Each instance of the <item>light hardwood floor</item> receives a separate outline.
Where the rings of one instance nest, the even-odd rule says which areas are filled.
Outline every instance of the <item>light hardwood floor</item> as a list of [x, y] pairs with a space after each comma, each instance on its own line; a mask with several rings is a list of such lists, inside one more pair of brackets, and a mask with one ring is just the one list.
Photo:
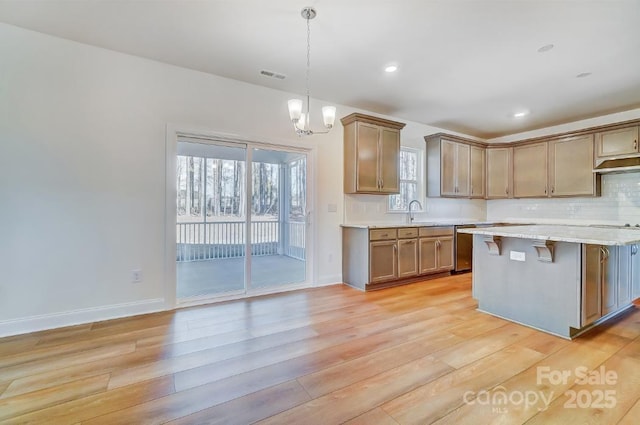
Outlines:
[[[341, 285], [78, 326], [0, 339], [0, 423], [93, 424], [250, 424], [430, 424], [636, 424], [640, 415], [640, 311], [634, 308], [612, 322], [571, 342], [478, 312], [470, 290], [471, 277], [469, 273], [365, 294]], [[590, 382], [576, 382], [576, 368], [592, 372]], [[607, 383], [595, 382], [595, 371], [609, 373]], [[572, 374], [563, 382], [549, 380], [564, 372]]]

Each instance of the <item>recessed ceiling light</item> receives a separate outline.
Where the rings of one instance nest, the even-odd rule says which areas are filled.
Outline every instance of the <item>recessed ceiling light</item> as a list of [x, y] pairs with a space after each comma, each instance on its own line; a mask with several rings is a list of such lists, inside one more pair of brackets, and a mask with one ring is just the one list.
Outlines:
[[549, 51], [554, 48], [554, 45], [552, 44], [548, 44], [541, 47], [537, 50], [540, 54], [541, 53]]
[[529, 114], [529, 112], [527, 111], [520, 111], [513, 114], [514, 119], [515, 118], [521, 118]]
[[584, 72], [579, 74], [578, 75], [577, 73], [576, 78], [584, 78], [589, 76], [593, 74], [590, 72]]
[[385, 72], [390, 73], [396, 72], [398, 70], [398, 66], [396, 65], [390, 64], [392, 65], [388, 65], [384, 68]]

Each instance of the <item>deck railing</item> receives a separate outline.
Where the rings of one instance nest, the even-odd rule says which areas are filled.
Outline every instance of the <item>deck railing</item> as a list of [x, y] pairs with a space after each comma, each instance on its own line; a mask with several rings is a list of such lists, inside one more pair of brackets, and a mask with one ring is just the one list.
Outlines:
[[[201, 222], [177, 223], [176, 233], [177, 239], [177, 261], [190, 261], [244, 257], [246, 240], [245, 234], [246, 228], [245, 223], [240, 221], [228, 221], [226, 222]], [[280, 221], [252, 221], [250, 226], [251, 236], [251, 254], [255, 256], [270, 255], [285, 255], [304, 260], [305, 256], [305, 222], [286, 222], [286, 229], [289, 236], [281, 236]]]

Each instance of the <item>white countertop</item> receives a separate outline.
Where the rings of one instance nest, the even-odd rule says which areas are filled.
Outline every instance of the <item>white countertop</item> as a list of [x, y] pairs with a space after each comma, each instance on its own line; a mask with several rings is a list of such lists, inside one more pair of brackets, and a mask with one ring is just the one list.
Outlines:
[[456, 219], [454, 220], [440, 220], [420, 221], [416, 221], [411, 224], [405, 223], [398, 224], [388, 223], [358, 223], [342, 224], [341, 227], [370, 229], [383, 228], [393, 228], [416, 227], [424, 227], [447, 226], [462, 225], [471, 224], [475, 225], [486, 224], [494, 224], [495, 222], [480, 221], [471, 219], [467, 220], [461, 219]]
[[640, 230], [632, 229], [608, 228], [589, 227], [585, 226], [553, 225], [526, 225], [522, 226], [491, 227], [458, 229], [459, 233], [466, 233], [493, 236], [511, 237], [516, 238], [554, 241], [603, 245], [627, 245], [640, 243]]

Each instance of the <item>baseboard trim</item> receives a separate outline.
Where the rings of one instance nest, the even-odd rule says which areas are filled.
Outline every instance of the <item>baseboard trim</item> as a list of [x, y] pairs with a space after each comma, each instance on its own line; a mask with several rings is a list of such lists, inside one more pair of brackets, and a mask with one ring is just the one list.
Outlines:
[[64, 312], [0, 321], [0, 337], [3, 337], [63, 327], [119, 318], [167, 310], [164, 299], [158, 298], [126, 303], [82, 309]]
[[338, 274], [334, 275], [330, 275], [320, 276], [317, 282], [312, 286], [317, 287], [328, 286], [342, 283], [342, 276], [341, 274]]

